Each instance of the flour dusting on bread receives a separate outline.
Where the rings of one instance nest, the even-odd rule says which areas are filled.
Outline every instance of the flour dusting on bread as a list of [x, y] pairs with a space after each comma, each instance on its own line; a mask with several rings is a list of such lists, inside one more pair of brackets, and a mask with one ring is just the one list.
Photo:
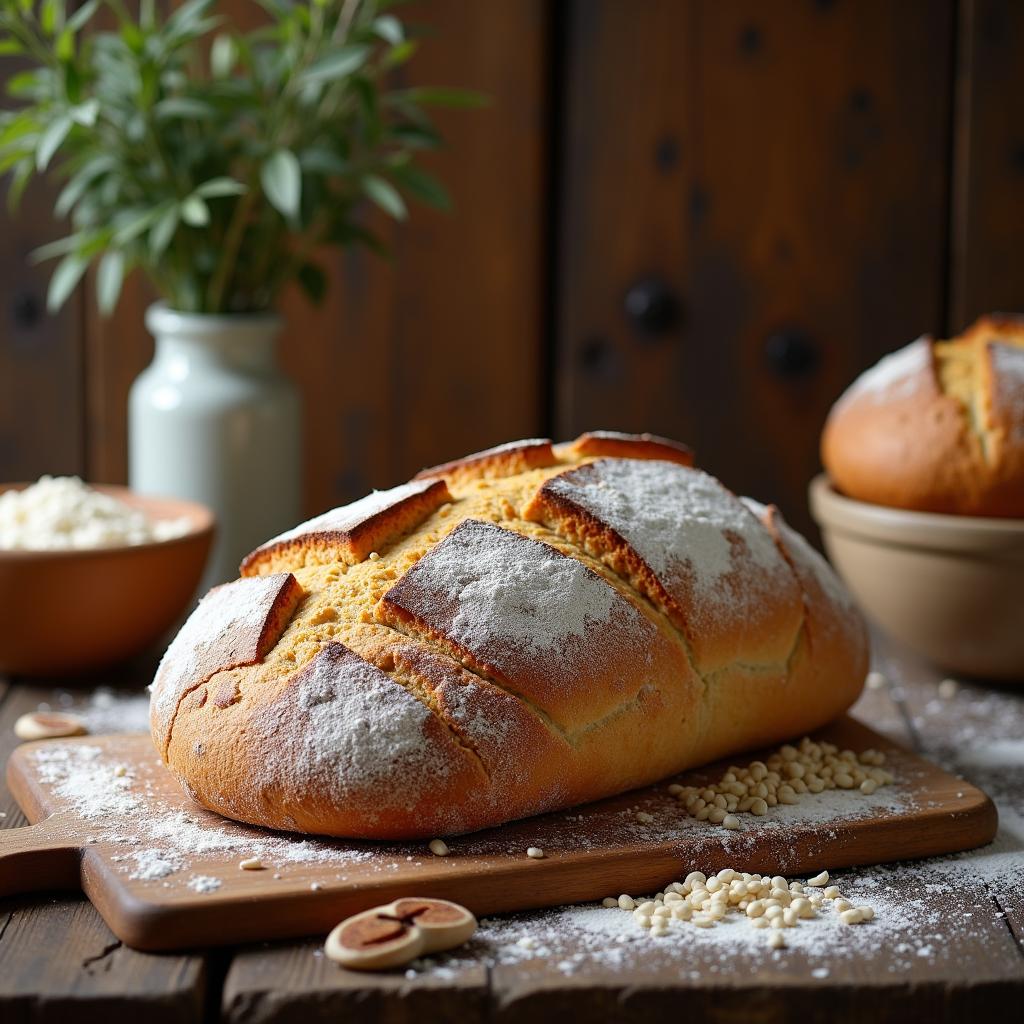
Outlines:
[[[863, 682], [867, 653], [861, 629], [828, 632], [828, 621], [857, 614], [829, 600], [821, 585], [805, 590], [772, 534], [732, 493], [708, 475], [688, 467], [690, 452], [679, 444], [650, 436], [597, 434], [555, 447], [543, 440], [519, 442], [425, 471], [430, 480], [376, 495], [298, 528], [242, 569], [247, 578], [211, 594], [169, 651], [156, 683], [153, 729], [161, 754], [197, 801], [230, 817], [271, 828], [374, 839], [430, 837], [478, 829], [623, 792], [715, 757], [809, 731], [848, 707]], [[291, 583], [269, 604], [244, 586], [275, 588], [274, 571]]]
[[857, 378], [844, 395], [841, 401], [855, 395], [871, 395], [878, 401], [907, 397], [915, 393], [921, 386], [931, 365], [931, 340], [926, 336], [922, 336], [903, 348], [887, 355]]

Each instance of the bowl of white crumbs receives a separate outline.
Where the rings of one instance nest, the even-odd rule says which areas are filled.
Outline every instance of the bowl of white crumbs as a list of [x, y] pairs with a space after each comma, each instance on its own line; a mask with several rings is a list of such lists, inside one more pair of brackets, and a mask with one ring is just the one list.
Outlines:
[[87, 485], [75, 477], [42, 477], [37, 483], [0, 485], [0, 673], [35, 676], [63, 676], [94, 671], [131, 658], [149, 648], [181, 617], [192, 601], [208, 555], [215, 523], [211, 510], [194, 502], [141, 496], [123, 487]]

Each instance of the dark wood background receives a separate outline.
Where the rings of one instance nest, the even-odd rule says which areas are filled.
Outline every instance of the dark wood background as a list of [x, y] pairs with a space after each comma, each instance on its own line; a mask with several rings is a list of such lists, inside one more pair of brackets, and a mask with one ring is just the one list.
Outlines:
[[[442, 118], [450, 148], [430, 161], [455, 195], [454, 215], [417, 211], [409, 226], [389, 231], [397, 257], [392, 265], [362, 253], [333, 256], [331, 297], [316, 311], [289, 295], [281, 359], [306, 396], [306, 504], [310, 513], [404, 479], [418, 467], [511, 438], [539, 434], [565, 437], [592, 426], [662, 432], [691, 442], [705, 465], [739, 491], [778, 501], [797, 524], [807, 526], [804, 487], [817, 468], [817, 436], [830, 403], [859, 370], [922, 332], [951, 333], [985, 310], [1024, 308], [1024, 4], [1007, 0], [420, 0], [409, 13], [435, 30], [410, 69], [415, 80], [475, 87], [493, 97], [489, 109]], [[124, 479], [126, 389], [152, 355], [141, 312], [152, 297], [141, 282], [132, 282], [115, 317], [104, 321], [85, 292], [56, 319], [44, 314], [46, 268], [29, 268], [25, 254], [59, 231], [49, 220], [50, 195], [40, 187], [16, 220], [0, 220], [0, 481], [74, 472], [99, 482]], [[254, 17], [249, 0], [223, 3], [240, 21]]]

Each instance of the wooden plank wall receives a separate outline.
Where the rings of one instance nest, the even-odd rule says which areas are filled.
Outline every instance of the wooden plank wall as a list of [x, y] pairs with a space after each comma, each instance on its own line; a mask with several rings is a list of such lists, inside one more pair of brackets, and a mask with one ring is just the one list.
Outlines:
[[[942, 330], [953, 6], [950, 2], [764, 3], [736, 0], [726, 4], [576, 0], [571, 24], [567, 167], [563, 190], [562, 290], [558, 338], [559, 429], [568, 434], [600, 418], [629, 431], [645, 427], [690, 441], [701, 463], [737, 489], [779, 502], [792, 521], [806, 527], [804, 487], [817, 468], [817, 433], [831, 402], [861, 367], [925, 330]], [[658, 280], [677, 312], [671, 323], [652, 324], [628, 315], [625, 301], [637, 282]]]
[[957, 77], [951, 275], [951, 324], [956, 330], [988, 310], [1024, 310], [1024, 269], [1019, 255], [1024, 221], [1024, 62], [1021, 57], [1024, 40], [1024, 5], [1016, 0], [964, 0], [960, 7], [958, 37], [959, 64]]
[[[1024, 309], [1024, 266], [1014, 251], [1024, 223], [1024, 104], [1020, 104], [1024, 14], [1013, 0], [781, 0], [773, 3], [703, 0], [419, 0], [408, 11], [433, 30], [409, 73], [415, 81], [473, 86], [492, 96], [490, 109], [444, 117], [449, 149], [430, 160], [455, 196], [452, 216], [417, 209], [408, 227], [388, 231], [396, 256], [392, 265], [365, 254], [330, 256], [331, 298], [319, 311], [288, 295], [283, 358], [306, 398], [306, 507], [311, 513], [404, 477], [422, 465], [516, 436], [603, 426], [661, 431], [692, 441], [705, 465], [740, 490], [778, 501], [798, 526], [808, 527], [803, 489], [817, 468], [817, 435], [828, 406], [858, 370], [924, 330], [945, 331], [992, 307]], [[151, 296], [141, 282], [132, 282], [114, 319], [102, 320], [87, 297], [54, 321], [41, 314], [43, 275], [24, 266], [24, 252], [57, 233], [47, 223], [48, 197], [41, 189], [17, 222], [0, 221], [0, 480], [82, 470], [95, 480], [121, 480], [125, 465], [125, 402], [129, 384], [151, 355], [141, 315]], [[228, 0], [223, 6], [240, 21], [254, 17], [250, 0]]]

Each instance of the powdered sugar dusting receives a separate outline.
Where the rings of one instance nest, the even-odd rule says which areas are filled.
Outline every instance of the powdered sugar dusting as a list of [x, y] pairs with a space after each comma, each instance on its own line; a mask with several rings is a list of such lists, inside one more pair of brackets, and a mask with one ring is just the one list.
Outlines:
[[995, 381], [992, 405], [993, 411], [1002, 423], [1006, 424], [1011, 437], [1024, 441], [1024, 348], [991, 342], [988, 349]]
[[922, 336], [905, 347], [887, 355], [857, 378], [849, 387], [839, 401], [844, 402], [856, 397], [866, 396], [878, 402], [887, 401], [896, 398], [906, 398], [916, 393], [927, 379], [927, 374], [931, 365], [931, 340], [926, 336]]
[[214, 588], [201, 601], [166, 651], [157, 670], [152, 692], [153, 712], [161, 731], [166, 730], [184, 690], [221, 668], [253, 661], [257, 655], [258, 641], [276, 600], [292, 577], [287, 573], [242, 579]]
[[465, 649], [497, 666], [511, 679], [525, 659], [535, 665], [543, 660], [545, 673], [554, 678], [578, 676], [583, 658], [600, 658], [610, 644], [636, 649], [638, 658], [654, 630], [638, 611], [606, 582], [578, 561], [546, 545], [489, 523], [467, 520], [422, 558], [385, 597], [444, 633]]
[[431, 711], [391, 678], [340, 644], [329, 644], [292, 680], [282, 712], [284, 716], [298, 715], [302, 720], [301, 728], [281, 727], [281, 720], [273, 714], [254, 723], [255, 738], [269, 752], [264, 765], [267, 781], [297, 775], [326, 788], [332, 804], [342, 805], [365, 794], [371, 787], [405, 777], [414, 780], [443, 777], [451, 770], [444, 745], [424, 731], [433, 717]]
[[[704, 620], [715, 617], [715, 611], [741, 611], [762, 604], [766, 589], [779, 588], [792, 577], [767, 530], [748, 509], [717, 480], [702, 471], [659, 460], [648, 461], [609, 459], [591, 463], [553, 478], [545, 484], [545, 490], [578, 506], [614, 530], [652, 570], [671, 597], [684, 606], [695, 600]], [[743, 586], [724, 586], [727, 578], [742, 575]]]

